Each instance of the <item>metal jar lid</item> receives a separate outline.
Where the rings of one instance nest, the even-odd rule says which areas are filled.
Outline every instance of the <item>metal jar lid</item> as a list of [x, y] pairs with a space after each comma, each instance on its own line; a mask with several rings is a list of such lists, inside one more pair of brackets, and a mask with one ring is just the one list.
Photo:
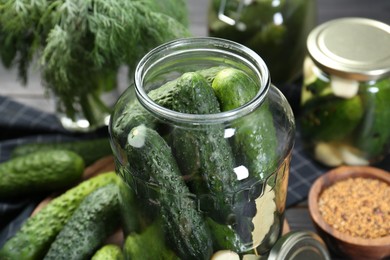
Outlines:
[[268, 257], [268, 260], [305, 260], [309, 259], [324, 260], [331, 260], [330, 256], [325, 244], [319, 236], [313, 232], [309, 231], [292, 231], [282, 236], [276, 243], [272, 248]]
[[384, 23], [375, 20], [364, 18], [341, 18], [326, 22], [316, 27], [309, 35], [307, 41], [307, 46], [309, 54], [317, 66], [325, 72], [342, 77], [361, 81], [374, 80], [390, 76], [390, 26]]

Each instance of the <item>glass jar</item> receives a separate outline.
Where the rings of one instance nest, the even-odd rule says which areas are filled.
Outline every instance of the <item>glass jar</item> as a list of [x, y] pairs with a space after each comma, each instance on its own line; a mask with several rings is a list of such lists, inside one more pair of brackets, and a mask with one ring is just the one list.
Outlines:
[[272, 81], [277, 85], [291, 82], [302, 75], [302, 66], [306, 53], [305, 42], [310, 31], [316, 26], [317, 20], [317, 5], [316, 0], [210, 0], [210, 4], [208, 14], [208, 30], [209, 36], [224, 38], [238, 42], [247, 46], [259, 54], [265, 61], [270, 71]]
[[327, 22], [319, 26], [310, 33], [307, 42], [308, 51], [310, 56], [306, 59], [304, 67], [304, 81], [301, 99], [301, 109], [299, 119], [303, 141], [308, 152], [318, 161], [328, 166], [349, 165], [367, 165], [379, 162], [388, 154], [390, 145], [390, 26], [378, 21], [362, 18], [342, 18]]
[[[270, 83], [268, 70], [262, 59], [250, 49], [228, 40], [206, 37], [181, 39], [160, 46], [145, 55], [136, 68], [134, 84], [121, 95], [112, 114], [109, 129], [118, 174], [122, 180], [120, 191], [124, 220], [125, 248], [130, 248], [134, 240], [143, 241], [142, 248], [149, 257], [141, 256], [131, 249], [124, 251], [130, 259], [153, 259], [154, 250], [165, 257], [175, 255], [182, 259], [208, 259], [217, 252], [222, 255], [225, 249], [239, 254], [266, 255], [282, 232], [290, 162], [295, 130], [294, 118], [290, 106], [282, 94]], [[235, 109], [220, 112], [220, 106], [212, 87], [220, 73], [228, 67], [244, 73], [259, 88], [252, 99]], [[235, 81], [227, 81], [232, 89], [236, 87]], [[180, 92], [188, 86], [197, 90]], [[207, 92], [198, 90], [199, 85]], [[237, 98], [232, 94], [228, 99]], [[232, 92], [222, 93], [230, 96]]]

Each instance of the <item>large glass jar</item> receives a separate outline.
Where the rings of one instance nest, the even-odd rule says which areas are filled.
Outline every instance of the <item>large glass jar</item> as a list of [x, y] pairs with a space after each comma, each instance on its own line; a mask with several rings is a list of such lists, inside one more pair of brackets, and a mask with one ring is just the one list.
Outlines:
[[328, 166], [349, 165], [365, 165], [374, 164], [380, 161], [388, 154], [390, 145], [390, 26], [378, 21], [362, 18], [342, 18], [327, 22], [319, 26], [310, 33], [307, 42], [310, 57], [305, 60], [304, 79], [301, 101], [301, 109], [299, 119], [303, 139], [308, 152], [318, 161]]
[[317, 5], [316, 0], [210, 0], [208, 16], [208, 30], [209, 36], [219, 37], [229, 39], [244, 44], [259, 54], [265, 61], [270, 71], [272, 82], [279, 86], [279, 84], [288, 83], [296, 79], [302, 75], [302, 66], [306, 52], [306, 39], [309, 33], [317, 25]]
[[[262, 59], [251, 50], [239, 44], [226, 40], [206, 37], [181, 39], [160, 46], [145, 55], [136, 68], [134, 84], [127, 89], [118, 100], [111, 118], [109, 128], [117, 172], [122, 180], [120, 192], [124, 219], [125, 253], [129, 259], [154, 259], [154, 254], [162, 255], [168, 259], [173, 255], [182, 259], [208, 259], [217, 252], [223, 255], [228, 250], [233, 254], [265, 255], [280, 236], [283, 225], [289, 168], [294, 139], [295, 125], [291, 108], [281, 92], [270, 83], [268, 70]], [[220, 84], [228, 83], [229, 88], [221, 95], [228, 95], [228, 101], [240, 99], [233, 92], [243, 86], [239, 82], [253, 82], [258, 89], [250, 99], [235, 109], [223, 111], [213, 88], [218, 78]], [[222, 73], [231, 70], [239, 73], [225, 82]], [[142, 243], [142, 254], [134, 249], [136, 243]], [[250, 92], [235, 93], [242, 97]]]

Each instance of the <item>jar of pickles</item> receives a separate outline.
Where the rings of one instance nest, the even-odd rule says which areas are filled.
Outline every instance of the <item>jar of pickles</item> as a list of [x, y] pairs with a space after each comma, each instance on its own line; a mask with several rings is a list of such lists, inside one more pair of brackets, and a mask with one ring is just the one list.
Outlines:
[[317, 20], [317, 4], [315, 0], [210, 0], [208, 15], [208, 30], [209, 36], [218, 37], [232, 40], [245, 45], [259, 54], [266, 62], [271, 74], [272, 81], [277, 85], [291, 82], [302, 75], [302, 66], [306, 52], [306, 39], [310, 31], [316, 26]]
[[364, 18], [341, 18], [324, 23], [313, 30], [306, 41], [309, 54], [304, 65], [304, 81], [301, 99], [301, 109], [299, 119], [302, 137], [306, 147], [316, 160], [328, 166], [349, 165], [369, 165], [380, 161], [388, 154], [390, 145], [390, 26], [381, 22]]
[[134, 84], [123, 93], [116, 104], [109, 127], [111, 142], [114, 153], [117, 173], [121, 178], [120, 191], [125, 237], [124, 253], [128, 259], [209, 259], [213, 256], [227, 257], [232, 255], [237, 257], [247, 255], [256, 257], [266, 255], [282, 233], [290, 160], [294, 141], [295, 125], [293, 114], [287, 101], [278, 89], [271, 85], [267, 67], [258, 55], [244, 46], [227, 40], [206, 37], [181, 39], [157, 47], [142, 58], [135, 71]]

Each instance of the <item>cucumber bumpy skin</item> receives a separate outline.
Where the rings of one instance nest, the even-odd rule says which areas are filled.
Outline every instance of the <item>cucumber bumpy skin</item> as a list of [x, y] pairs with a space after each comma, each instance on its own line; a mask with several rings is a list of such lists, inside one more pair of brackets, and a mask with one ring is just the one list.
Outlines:
[[124, 260], [124, 256], [122, 250], [118, 245], [112, 244], [108, 244], [103, 246], [98, 250], [95, 253], [92, 257], [91, 260]]
[[[178, 164], [182, 174], [189, 180], [189, 184], [191, 191], [199, 196], [206, 194], [214, 200], [211, 207], [206, 203], [201, 203], [201, 210], [208, 213], [212, 218], [221, 223], [229, 223], [234, 221], [233, 206], [231, 197], [236, 190], [237, 182], [237, 178], [234, 172], [234, 160], [230, 145], [224, 137], [224, 126], [211, 124], [197, 127], [191, 125], [191, 128], [183, 127], [174, 128], [170, 137], [170, 142], [174, 156]], [[220, 112], [218, 101], [211, 87], [203, 76], [195, 72], [183, 74], [179, 79], [177, 84], [180, 90], [178, 93], [172, 108], [174, 111], [191, 114], [211, 114]]]
[[365, 85], [361, 94], [360, 92], [365, 109], [364, 119], [361, 123], [361, 127], [359, 127], [356, 136], [356, 145], [369, 160], [374, 159], [378, 159], [389, 151], [390, 145], [390, 102], [390, 79], [386, 79], [379, 81], [372, 85]]
[[307, 138], [316, 141], [337, 141], [346, 138], [357, 127], [361, 120], [364, 112], [362, 102], [360, 96], [355, 96], [352, 98], [347, 99], [336, 97], [331, 94], [330, 95], [320, 96], [309, 100], [303, 105], [300, 118], [302, 134], [303, 138]]
[[154, 187], [159, 187], [151, 192], [157, 197], [146, 197], [141, 199], [157, 201], [157, 205], [159, 210], [165, 235], [172, 249], [176, 252], [178, 256], [184, 259], [209, 259], [212, 249], [212, 242], [206, 225], [199, 212], [196, 210], [194, 201], [189, 196], [190, 192], [183, 180], [176, 162], [171, 152], [170, 148], [162, 137], [154, 130], [141, 125], [132, 129], [128, 137], [128, 144], [126, 148], [129, 164], [129, 170], [136, 178], [140, 178]]
[[[277, 145], [276, 131], [274, 126], [272, 114], [269, 110], [269, 103], [266, 98], [261, 107], [249, 115], [241, 119], [234, 123], [236, 127], [236, 132], [234, 138], [234, 148], [235, 154], [241, 155], [241, 163], [247, 167], [249, 171], [249, 175], [255, 178], [261, 177], [264, 179], [269, 176], [269, 171], [274, 172], [277, 161], [276, 156]], [[255, 97], [259, 90], [258, 84], [247, 74], [239, 69], [231, 68], [226, 68], [218, 73], [212, 83], [212, 86], [221, 105], [222, 112], [238, 108], [249, 102]]]
[[69, 150], [74, 152], [82, 157], [86, 166], [90, 165], [99, 159], [105, 156], [111, 155], [112, 153], [111, 147], [108, 138], [97, 138], [99, 139], [83, 140], [60, 142], [32, 143], [24, 144], [17, 147], [13, 150], [11, 155], [13, 158], [20, 156], [25, 155], [39, 151], [52, 149]]
[[114, 183], [118, 180], [115, 172], [104, 173], [80, 183], [80, 184], [54, 199], [51, 202], [35, 215], [26, 220], [19, 231], [12, 237], [8, 240], [0, 250], [0, 259], [5, 260], [13, 260], [17, 259], [30, 260], [39, 260], [43, 258], [56, 236], [61, 230], [65, 224], [86, 196], [98, 188], [110, 183]]
[[84, 162], [82, 158], [74, 152], [62, 150], [51, 150], [49, 151], [40, 151], [12, 159], [0, 164], [0, 199], [5, 199], [56, 191], [69, 187], [75, 184], [81, 179], [84, 169]]
[[[123, 95], [118, 101], [117, 107], [123, 107], [123, 110], [117, 112], [118, 116], [115, 120], [113, 126], [110, 130], [113, 137], [119, 140], [120, 147], [125, 147], [127, 135], [133, 127], [143, 124], [148, 127], [154, 129], [157, 127], [157, 119], [149, 112], [137, 101], [128, 103], [127, 96]], [[158, 88], [150, 91], [148, 95], [155, 103], [168, 109], [172, 109], [172, 105], [175, 100], [174, 98], [180, 90], [177, 85], [177, 79], [175, 79], [166, 83]], [[207, 82], [212, 82], [217, 73], [224, 68], [223, 65], [209, 68], [196, 71], [205, 78]], [[135, 95], [133, 90], [132, 94]]]
[[106, 238], [118, 228], [120, 223], [118, 220], [120, 214], [118, 194], [118, 190], [117, 185], [112, 183], [99, 188], [87, 196], [81, 203], [56, 237], [43, 260], [78, 260], [89, 259], [98, 248], [102, 245]]
[[[256, 207], [254, 198], [258, 197], [261, 193], [261, 183], [268, 180], [269, 176], [276, 170], [278, 162], [277, 150], [278, 144], [272, 113], [269, 108], [269, 100], [266, 98], [261, 106], [256, 110], [250, 114], [234, 122], [232, 126], [236, 128], [233, 140], [233, 148], [234, 154], [237, 154], [236, 163], [239, 165], [244, 165], [248, 170], [249, 177], [240, 182], [241, 198], [236, 200], [242, 203], [236, 203], [234, 210], [237, 217], [234, 227], [235, 232], [240, 236], [241, 251], [245, 251], [245, 245], [251, 244], [254, 239], [251, 235], [255, 227], [252, 222], [254, 215], [258, 213]], [[222, 112], [238, 108], [251, 101], [256, 95], [260, 89], [258, 84], [246, 73], [236, 68], [226, 68], [218, 73], [212, 83], [212, 86], [221, 105]], [[247, 192], [250, 187], [251, 193]]]
[[[123, 247], [125, 259], [129, 259], [156, 260], [179, 260], [179, 259], [172, 250], [167, 247], [164, 242], [164, 235], [161, 229], [161, 224], [159, 220], [157, 220], [149, 226], [140, 234], [136, 233], [132, 233], [126, 237], [125, 242]], [[145, 246], [150, 244], [153, 240], [153, 244], [150, 246]]]

